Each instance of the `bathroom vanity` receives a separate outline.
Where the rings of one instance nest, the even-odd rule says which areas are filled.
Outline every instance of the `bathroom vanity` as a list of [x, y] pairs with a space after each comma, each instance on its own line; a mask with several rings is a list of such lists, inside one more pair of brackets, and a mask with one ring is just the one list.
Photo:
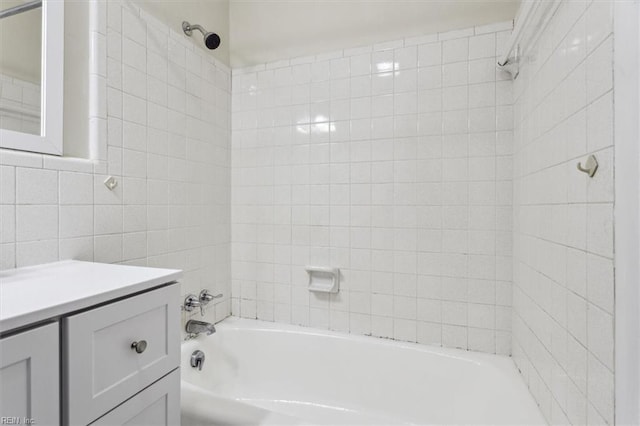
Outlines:
[[180, 336], [179, 279], [182, 271], [73, 261], [55, 263], [0, 272], [0, 417], [15, 424], [64, 425], [118, 425], [132, 422], [136, 424], [171, 425], [179, 424], [180, 384], [179, 364]]

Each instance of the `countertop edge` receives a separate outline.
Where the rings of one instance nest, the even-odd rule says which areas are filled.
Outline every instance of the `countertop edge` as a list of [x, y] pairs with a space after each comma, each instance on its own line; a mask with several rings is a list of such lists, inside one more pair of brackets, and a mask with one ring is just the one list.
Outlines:
[[66, 314], [87, 309], [93, 306], [102, 304], [112, 300], [121, 298], [166, 284], [176, 283], [181, 278], [183, 274], [182, 270], [171, 270], [163, 269], [167, 273], [161, 276], [154, 277], [143, 281], [90, 295], [86, 297], [72, 300], [64, 303], [49, 306], [43, 309], [32, 311], [16, 316], [0, 319], [0, 334], [8, 334], [15, 330], [22, 329], [32, 324], [39, 324], [51, 319], [56, 319]]

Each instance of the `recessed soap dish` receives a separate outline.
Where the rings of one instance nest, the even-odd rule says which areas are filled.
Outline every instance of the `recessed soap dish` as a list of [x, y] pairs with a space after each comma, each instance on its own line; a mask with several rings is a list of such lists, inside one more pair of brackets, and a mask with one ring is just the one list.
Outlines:
[[339, 268], [312, 266], [308, 266], [305, 268], [309, 275], [309, 284], [308, 289], [313, 292], [338, 293], [339, 289], [340, 276], [340, 272]]

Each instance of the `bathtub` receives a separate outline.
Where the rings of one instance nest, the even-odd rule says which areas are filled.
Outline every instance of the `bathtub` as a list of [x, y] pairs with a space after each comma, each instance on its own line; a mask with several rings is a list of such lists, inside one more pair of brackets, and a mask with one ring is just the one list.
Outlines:
[[[482, 424], [525, 425], [546, 424], [510, 358], [427, 346], [244, 319], [229, 318], [217, 325], [217, 334], [186, 341], [182, 347], [182, 422], [183, 426], [206, 425], [381, 424]], [[202, 350], [207, 357], [201, 371], [191, 367], [188, 361], [195, 350]]]

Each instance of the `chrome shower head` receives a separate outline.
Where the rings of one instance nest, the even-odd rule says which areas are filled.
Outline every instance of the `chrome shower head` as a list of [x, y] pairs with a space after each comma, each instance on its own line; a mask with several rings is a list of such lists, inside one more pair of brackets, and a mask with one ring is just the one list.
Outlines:
[[204, 42], [207, 48], [213, 50], [219, 47], [221, 40], [219, 36], [216, 33], [210, 32], [204, 35]]
[[207, 32], [202, 26], [195, 24], [191, 24], [187, 21], [183, 21], [182, 26], [183, 32], [188, 36], [192, 36], [193, 29], [199, 31], [202, 33], [205, 45], [208, 49], [213, 50], [219, 47], [221, 40], [219, 36], [215, 33], [211, 32]]

